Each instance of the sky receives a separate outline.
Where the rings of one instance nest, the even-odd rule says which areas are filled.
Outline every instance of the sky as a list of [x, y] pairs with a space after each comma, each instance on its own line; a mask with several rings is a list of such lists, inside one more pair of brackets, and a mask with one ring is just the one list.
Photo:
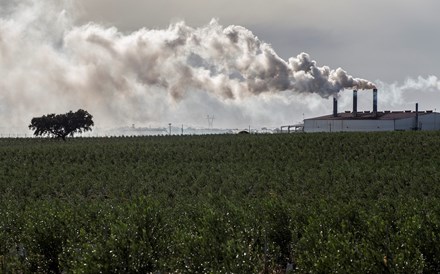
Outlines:
[[135, 0], [120, 1], [116, 0], [81, 0], [82, 11], [81, 22], [94, 21], [104, 22], [108, 25], [116, 26], [123, 31], [133, 31], [143, 27], [152, 28], [165, 28], [173, 21], [184, 20], [191, 26], [201, 26], [206, 24], [213, 18], [218, 18], [223, 25], [241, 25], [251, 30], [262, 40], [271, 44], [280, 56], [286, 59], [301, 52], [307, 52], [321, 63], [334, 67], [342, 67], [367, 79], [380, 79], [388, 82], [401, 81], [407, 78], [422, 75], [439, 75], [440, 67], [437, 63], [440, 40], [439, 30], [440, 20], [438, 13], [440, 9], [440, 2], [435, 0], [423, 0], [419, 1], [407, 0], [338, 0], [334, 1], [318, 0], [284, 0], [266, 1], [262, 0], [222, 1], [188, 0], [143, 1]]
[[412, 109], [417, 101], [422, 109], [440, 109], [440, 68], [439, 1], [380, 0], [306, 0], [239, 1], [173, 0], [152, 1], [132, 0], [91, 0], [61, 1], [2, 0], [0, 4], [0, 92], [0, 132], [25, 130], [31, 118], [53, 112], [60, 113], [79, 108], [87, 109], [95, 118], [96, 126], [106, 128], [135, 124], [141, 126], [162, 126], [171, 123], [192, 126], [208, 126], [207, 115], [216, 115], [214, 126], [231, 128], [242, 127], [274, 127], [301, 122], [303, 118], [331, 113], [333, 95], [338, 98], [340, 111], [351, 109], [351, 89], [359, 89], [359, 110], [372, 110], [372, 86], [379, 88], [379, 110], [401, 110]]

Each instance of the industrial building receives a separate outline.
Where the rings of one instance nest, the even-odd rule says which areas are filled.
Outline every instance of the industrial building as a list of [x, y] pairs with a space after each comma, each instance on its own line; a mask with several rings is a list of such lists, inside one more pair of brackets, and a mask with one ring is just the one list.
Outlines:
[[343, 113], [338, 113], [338, 103], [335, 97], [333, 101], [333, 114], [324, 116], [306, 119], [304, 121], [304, 132], [360, 132], [383, 131], [398, 131], [421, 130], [440, 130], [440, 113], [430, 111], [419, 111], [417, 103], [414, 111], [409, 110], [403, 111], [378, 111], [377, 106], [378, 91], [374, 88], [373, 93], [373, 111], [357, 111], [357, 90], [353, 90], [353, 112], [347, 111]]

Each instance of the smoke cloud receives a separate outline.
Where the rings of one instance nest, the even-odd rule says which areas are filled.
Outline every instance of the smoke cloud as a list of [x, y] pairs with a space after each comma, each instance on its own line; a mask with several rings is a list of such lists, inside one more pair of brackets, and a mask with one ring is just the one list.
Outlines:
[[[281, 59], [270, 45], [260, 40], [249, 30], [240, 26], [222, 26], [216, 19], [202, 27], [194, 28], [182, 22], [174, 23], [166, 29], [142, 29], [129, 34], [121, 33], [115, 28], [92, 23], [76, 27], [64, 8], [70, 10], [66, 3], [57, 4], [47, 1], [22, 1], [18, 3], [7, 1], [0, 5], [0, 113], [1, 127], [16, 126], [26, 126], [31, 117], [52, 112], [64, 112], [81, 108], [86, 109], [95, 116], [97, 125], [111, 126], [136, 122], [162, 122], [183, 109], [196, 112], [213, 110], [210, 106], [244, 117], [248, 116], [259, 117], [257, 109], [249, 112], [249, 107], [240, 108], [247, 103], [268, 107], [268, 99], [282, 102], [286, 106], [294, 100], [302, 99], [306, 96], [327, 98], [337, 95], [342, 89], [371, 89], [375, 87], [372, 82], [351, 76], [341, 68], [331, 69], [326, 66], [319, 66], [306, 52], [286, 60]], [[259, 98], [262, 103], [256, 104], [255, 98]], [[267, 108], [259, 113], [268, 113]]]

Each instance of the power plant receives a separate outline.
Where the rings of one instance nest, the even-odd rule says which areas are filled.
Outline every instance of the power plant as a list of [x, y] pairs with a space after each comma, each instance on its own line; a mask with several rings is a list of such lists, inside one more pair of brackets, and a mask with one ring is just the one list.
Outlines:
[[417, 103], [414, 110], [396, 111], [378, 111], [378, 90], [373, 88], [373, 102], [371, 111], [358, 111], [358, 105], [357, 103], [358, 91], [353, 89], [353, 107], [352, 111], [346, 111], [342, 113], [338, 113], [338, 102], [336, 98], [333, 98], [333, 113], [330, 115], [306, 119], [304, 121], [304, 132], [359, 132], [382, 131], [398, 131], [421, 130], [440, 130], [440, 114], [431, 110], [425, 111], [419, 111]]

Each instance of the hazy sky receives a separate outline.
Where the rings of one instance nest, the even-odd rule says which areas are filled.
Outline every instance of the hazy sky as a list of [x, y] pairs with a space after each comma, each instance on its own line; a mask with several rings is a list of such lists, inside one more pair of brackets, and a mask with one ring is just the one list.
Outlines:
[[[331, 113], [333, 89], [343, 89], [339, 94], [340, 111], [351, 109], [351, 89], [344, 89], [353, 78], [346, 78], [345, 71], [355, 78], [353, 83], [359, 84], [357, 77], [374, 82], [379, 89], [379, 109], [412, 109], [415, 102], [419, 102], [421, 109], [440, 109], [440, 67], [437, 62], [440, 58], [440, 0], [406, 0], [274, 0], [270, 1], [250, 0], [231, 1], [181, 0], [146, 1], [142, 0], [63, 0], [2, 0], [0, 4], [0, 95], [0, 134], [11, 128], [25, 128], [31, 117], [49, 112], [61, 112], [76, 108], [85, 108], [95, 116], [97, 124], [103, 127], [130, 125], [165, 125], [169, 122], [196, 125], [207, 125], [206, 115], [217, 115], [215, 125], [220, 127], [277, 126], [299, 122], [304, 118]], [[371, 92], [366, 91], [359, 94], [359, 109], [371, 109]], [[303, 71], [305, 64], [314, 64], [311, 60], [316, 60], [315, 82], [311, 81], [308, 67]], [[235, 41], [237, 45], [231, 45], [224, 37]], [[232, 28], [228, 25], [241, 26], [245, 28]], [[161, 52], [159, 45], [167, 45]], [[335, 69], [344, 68], [343, 74]], [[303, 51], [309, 55], [299, 57]], [[321, 90], [309, 92], [313, 87]], [[327, 88], [332, 92], [321, 92]], [[243, 50], [243, 57], [237, 54]]]
[[389, 82], [402, 81], [407, 77], [440, 75], [440, 67], [438, 63], [440, 59], [440, 0], [337, 0], [333, 1], [323, 0], [224, 0], [217, 1], [195, 0], [169, 0], [153, 1], [131, 0], [79, 0], [82, 11], [81, 21], [96, 21], [116, 26], [123, 31], [132, 31], [143, 27], [150, 28], [165, 28], [171, 22], [184, 19], [190, 26], [201, 26], [206, 24], [213, 18], [218, 18], [221, 24], [226, 25], [234, 24], [244, 26], [252, 31], [262, 40], [271, 44], [280, 56], [286, 59], [303, 51], [309, 53], [321, 64], [325, 64], [331, 67], [341, 67], [358, 76], [372, 80], [378, 79]]

